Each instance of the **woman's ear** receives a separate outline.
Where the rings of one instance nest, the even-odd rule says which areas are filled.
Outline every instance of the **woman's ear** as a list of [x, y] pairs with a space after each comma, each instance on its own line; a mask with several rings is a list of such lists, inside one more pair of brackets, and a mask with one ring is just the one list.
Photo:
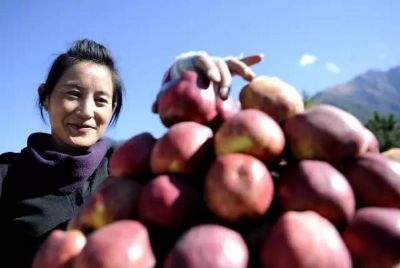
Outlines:
[[[48, 110], [48, 96], [47, 96], [43, 99], [42, 96], [44, 96], [45, 92], [45, 85], [43, 82], [38, 88], [39, 101], [41, 102], [43, 106], [46, 111]], [[42, 98], [43, 100], [42, 102]]]

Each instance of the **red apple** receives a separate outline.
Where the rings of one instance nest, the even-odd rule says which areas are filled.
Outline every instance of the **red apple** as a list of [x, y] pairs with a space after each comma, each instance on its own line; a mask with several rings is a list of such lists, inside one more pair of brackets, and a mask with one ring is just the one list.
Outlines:
[[367, 150], [367, 140], [364, 138], [365, 128], [358, 119], [351, 114], [339, 108], [325, 104], [320, 104], [311, 107], [303, 113], [296, 114], [290, 118], [285, 122], [284, 129], [287, 144], [292, 157], [296, 159], [312, 159], [325, 161], [335, 165], [341, 164], [345, 161], [363, 153]]
[[364, 151], [369, 152], [376, 152], [376, 153], [380, 152], [379, 140], [377, 138], [373, 132], [372, 132], [367, 128], [365, 128], [364, 131], [364, 137], [366, 140], [367, 149]]
[[254, 79], [241, 89], [239, 97], [242, 109], [257, 109], [266, 113], [279, 123], [283, 122], [288, 118], [296, 114], [304, 111], [303, 98], [295, 88], [289, 84], [276, 77], [260, 76]]
[[49, 235], [46, 239], [41, 245], [36, 253], [32, 264], [32, 268], [72, 268], [74, 260], [80, 253], [82, 249], [86, 243], [86, 237], [81, 231], [77, 230], [69, 230], [65, 231], [57, 229], [54, 229]]
[[304, 211], [300, 212], [294, 211], [288, 211], [281, 215], [264, 241], [261, 248], [261, 267], [288, 268], [286, 267], [295, 268], [333, 268], [342, 267], [340, 268], [352, 267], [352, 263], [351, 256], [345, 244], [335, 226], [329, 221], [314, 211]]
[[366, 207], [357, 210], [354, 218], [343, 233], [344, 239], [354, 259], [355, 267], [364, 267], [369, 268], [378, 267], [383, 268], [396, 267], [400, 266], [400, 209], [377, 207]]
[[172, 126], [168, 130], [163, 136], [159, 138], [154, 147], [152, 152], [150, 161], [151, 165], [151, 169], [154, 174], [165, 174], [169, 173], [178, 174], [188, 174], [196, 172], [199, 172], [199, 169], [206, 167], [213, 158], [214, 157], [212, 144], [213, 140], [213, 132], [210, 127], [194, 122], [189, 121], [178, 123]]
[[110, 175], [114, 176], [125, 177], [132, 177], [136, 178], [141, 179], [148, 177], [151, 173], [150, 164], [150, 158], [151, 152], [156, 141], [152, 134], [145, 132], [134, 136], [127, 140], [114, 151], [110, 159], [109, 165], [109, 169]]
[[343, 169], [343, 173], [350, 183], [355, 193], [357, 202], [359, 206], [372, 206], [395, 207], [400, 208], [400, 163], [388, 159], [380, 153], [366, 153], [356, 158]]
[[216, 216], [228, 222], [234, 222], [246, 221], [262, 217], [267, 211], [272, 201], [274, 190], [272, 179], [268, 169], [260, 160], [250, 155], [236, 153], [220, 155], [211, 165], [205, 177], [204, 196], [207, 206]]
[[67, 229], [78, 229], [89, 233], [109, 223], [122, 219], [134, 218], [137, 214], [138, 202], [139, 202], [140, 184], [131, 178], [123, 177], [108, 176], [99, 186], [98, 190], [94, 193], [89, 198], [74, 216], [70, 219]]
[[243, 239], [239, 233], [226, 227], [218, 225], [206, 224], [193, 227], [185, 232], [179, 239], [167, 257], [164, 264], [164, 268], [177, 268], [175, 267], [190, 268], [219, 267], [240, 268], [248, 268], [248, 249]]
[[201, 199], [194, 187], [186, 182], [183, 178], [169, 175], [159, 175], [144, 185], [141, 192], [139, 200], [138, 218], [147, 225], [149, 225], [169, 229], [181, 229], [188, 226], [190, 224], [196, 219], [201, 202]]
[[217, 155], [229, 153], [244, 153], [249, 154], [257, 158], [266, 163], [277, 162], [282, 156], [285, 145], [285, 140], [282, 129], [280, 127], [273, 119], [264, 112], [254, 109], [249, 109], [245, 110], [242, 110], [221, 125], [215, 134], [215, 151]]
[[284, 211], [294, 210], [298, 211], [313, 210], [328, 219], [336, 226], [343, 226], [348, 223], [354, 214], [355, 208], [355, 199], [353, 191], [347, 179], [335, 168], [327, 162], [316, 160], [302, 160], [297, 163], [289, 164], [285, 169], [279, 180], [278, 189], [279, 202]]
[[240, 103], [234, 101], [231, 95], [226, 100], [222, 100], [221, 98], [217, 96], [216, 101], [217, 116], [216, 116], [212, 122], [211, 121], [209, 125], [215, 132], [221, 125], [221, 124], [235, 115], [241, 110], [240, 105]]
[[186, 71], [179, 81], [171, 81], [170, 86], [163, 91], [159, 93], [157, 101], [157, 108], [161, 121], [167, 128], [174, 124], [185, 121], [192, 121], [207, 125], [217, 116], [215, 92], [211, 83], [205, 89], [200, 83], [200, 78], [196, 72], [190, 71]]
[[107, 268], [130, 267], [147, 268], [154, 267], [156, 262], [150, 243], [147, 228], [140, 222], [133, 220], [120, 220], [109, 224], [95, 231], [89, 236], [86, 244], [76, 259], [74, 268]]

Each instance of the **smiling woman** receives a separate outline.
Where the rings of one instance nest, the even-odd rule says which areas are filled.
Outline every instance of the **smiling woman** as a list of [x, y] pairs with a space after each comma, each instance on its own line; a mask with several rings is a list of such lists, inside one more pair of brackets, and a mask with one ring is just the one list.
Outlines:
[[[67, 52], [60, 55], [54, 60], [45, 83], [40, 85], [38, 91], [38, 104], [44, 120], [44, 111], [47, 111], [52, 133], [33, 133], [28, 138], [27, 146], [19, 153], [7, 153], [0, 155], [0, 235], [2, 243], [7, 250], [1, 253], [1, 260], [11, 264], [15, 267], [29, 267], [35, 251], [51, 230], [58, 228], [64, 229], [68, 221], [74, 213], [93, 192], [108, 174], [108, 160], [116, 144], [107, 143], [102, 138], [108, 126], [117, 120], [121, 109], [123, 92], [119, 75], [109, 50], [93, 40], [77, 40]], [[18, 258], [8, 261], [9, 257], [18, 252]]]

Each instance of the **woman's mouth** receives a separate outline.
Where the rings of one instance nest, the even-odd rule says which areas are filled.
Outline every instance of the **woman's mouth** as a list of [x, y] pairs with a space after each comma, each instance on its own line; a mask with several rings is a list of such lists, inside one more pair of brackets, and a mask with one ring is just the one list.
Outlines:
[[68, 124], [73, 130], [81, 132], [87, 132], [91, 130], [95, 129], [95, 128], [89, 125], [81, 124]]

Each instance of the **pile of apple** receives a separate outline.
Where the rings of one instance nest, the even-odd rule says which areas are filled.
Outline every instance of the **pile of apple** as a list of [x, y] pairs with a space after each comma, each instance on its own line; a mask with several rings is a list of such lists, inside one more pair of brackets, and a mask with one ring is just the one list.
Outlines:
[[149, 131], [136, 135], [117, 148], [109, 162], [110, 176], [105, 179], [99, 189], [70, 221], [66, 231], [55, 230], [42, 245], [35, 257], [33, 267], [70, 267], [74, 268], [105, 267], [202, 267], [291, 267], [400, 267], [400, 163], [391, 160], [380, 153], [377, 138], [348, 112], [329, 105], [315, 105], [305, 110], [301, 96], [294, 87], [275, 77], [259, 76], [241, 89], [237, 107], [232, 97], [224, 101], [215, 96], [212, 85], [206, 89], [199, 88], [197, 73], [187, 71], [181, 80], [159, 94], [156, 106], [162, 123], [167, 127], [167, 131], [157, 140]]

